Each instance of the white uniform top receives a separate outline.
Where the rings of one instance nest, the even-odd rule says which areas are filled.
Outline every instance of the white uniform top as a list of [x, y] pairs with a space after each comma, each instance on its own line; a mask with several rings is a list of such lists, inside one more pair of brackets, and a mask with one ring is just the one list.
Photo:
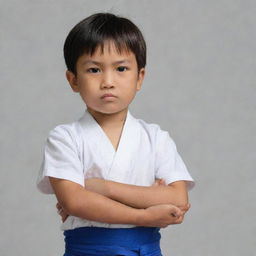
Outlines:
[[[155, 124], [149, 124], [140, 119], [136, 119], [128, 112], [123, 128], [117, 151], [114, 148], [108, 137], [100, 126], [90, 113], [86, 110], [84, 114], [78, 121], [67, 124], [59, 125], [50, 131], [45, 147], [44, 156], [37, 182], [37, 186], [40, 191], [47, 194], [54, 194], [53, 190], [49, 181], [48, 176], [69, 180], [84, 186], [84, 179], [94, 177], [110, 180], [122, 183], [144, 186], [151, 186], [154, 182], [156, 178], [163, 178], [167, 184], [180, 180], [187, 180], [188, 190], [194, 186], [194, 182], [176, 149], [175, 143], [170, 137], [168, 132], [161, 130], [159, 126]], [[70, 215], [62, 225], [60, 229], [65, 230], [88, 226], [115, 228], [134, 227], [134, 225], [120, 224], [112, 224], [104, 223], [83, 219]]]

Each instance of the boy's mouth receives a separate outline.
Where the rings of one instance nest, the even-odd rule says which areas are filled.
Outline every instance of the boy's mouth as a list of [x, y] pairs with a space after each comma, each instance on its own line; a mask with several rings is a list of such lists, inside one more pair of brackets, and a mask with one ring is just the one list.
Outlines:
[[110, 93], [106, 93], [108, 94], [104, 94], [102, 97], [101, 95], [101, 99], [107, 98], [111, 98], [116, 97], [116, 96]]

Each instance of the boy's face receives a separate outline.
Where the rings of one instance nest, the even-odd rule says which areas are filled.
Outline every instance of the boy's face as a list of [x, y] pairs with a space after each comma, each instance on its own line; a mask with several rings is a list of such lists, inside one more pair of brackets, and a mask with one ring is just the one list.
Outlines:
[[104, 45], [103, 54], [100, 47], [98, 47], [92, 56], [85, 54], [79, 57], [76, 67], [77, 73], [76, 75], [69, 71], [65, 74], [74, 92], [79, 92], [88, 109], [103, 114], [110, 114], [119, 112], [127, 109], [135, 96], [137, 91], [140, 90], [145, 72], [144, 68], [138, 71], [137, 62], [134, 54], [130, 51], [128, 52], [124, 50], [119, 54], [114, 44], [110, 42], [106, 42]]

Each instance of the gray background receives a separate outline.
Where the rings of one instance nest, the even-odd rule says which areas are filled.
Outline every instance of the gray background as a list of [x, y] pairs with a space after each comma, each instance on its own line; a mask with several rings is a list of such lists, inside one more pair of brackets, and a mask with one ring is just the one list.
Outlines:
[[148, 56], [147, 75], [142, 89], [131, 106], [132, 115], [150, 122], [157, 123], [170, 132], [191, 174], [197, 182], [195, 189], [191, 191], [190, 196], [192, 207], [182, 225], [172, 226], [162, 230], [162, 249], [165, 256], [172, 255], [180, 256], [193, 255], [201, 256], [230, 255], [255, 255], [256, 244], [255, 195], [256, 123], [255, 119], [256, 103], [255, 75], [256, 67], [256, 17], [256, 2], [251, 0], [221, 0], [121, 1], [73, 1], [61, 0], [51, 1], [8, 0], [0, 2], [0, 68], [1, 72], [0, 115], [1, 124], [0, 143], [1, 148], [0, 207], [0, 256], [16, 255], [29, 256], [62, 255], [64, 246], [62, 234], [59, 229], [60, 220], [56, 213], [54, 196], [41, 195], [36, 189], [35, 184], [42, 157], [43, 146], [50, 129], [59, 124], [75, 120], [84, 112], [84, 106], [78, 94], [73, 94], [64, 78], [65, 69], [62, 51], [64, 39], [71, 28], [79, 21], [90, 14], [101, 11], [109, 11], [129, 17], [142, 29], [148, 45]]

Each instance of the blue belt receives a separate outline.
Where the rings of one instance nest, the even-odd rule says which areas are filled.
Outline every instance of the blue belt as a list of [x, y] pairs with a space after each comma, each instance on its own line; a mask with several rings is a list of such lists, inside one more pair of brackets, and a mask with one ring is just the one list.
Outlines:
[[161, 235], [159, 231], [159, 228], [149, 227], [121, 228], [112, 228], [90, 227], [83, 227], [64, 231], [65, 241], [65, 252], [64, 256], [115, 256], [119, 255], [126, 256], [162, 256], [160, 246], [160, 241]]

